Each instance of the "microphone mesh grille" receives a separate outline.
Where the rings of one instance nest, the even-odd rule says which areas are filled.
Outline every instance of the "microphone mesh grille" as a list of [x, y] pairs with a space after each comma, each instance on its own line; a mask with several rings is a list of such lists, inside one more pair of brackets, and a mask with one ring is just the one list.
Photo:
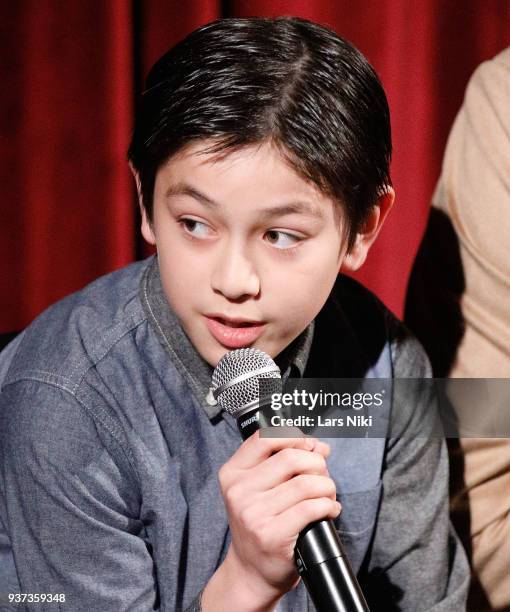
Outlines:
[[[213, 390], [215, 390], [240, 376], [254, 374], [234, 384], [221, 392], [217, 398], [220, 405], [224, 410], [234, 416], [250, 403], [259, 399], [259, 379], [274, 379], [274, 385], [264, 386], [265, 395], [281, 392], [281, 375], [278, 367], [271, 357], [261, 350], [253, 348], [242, 348], [226, 353], [215, 368], [212, 379]], [[275, 371], [262, 373], [255, 372], [263, 367], [274, 367]]]

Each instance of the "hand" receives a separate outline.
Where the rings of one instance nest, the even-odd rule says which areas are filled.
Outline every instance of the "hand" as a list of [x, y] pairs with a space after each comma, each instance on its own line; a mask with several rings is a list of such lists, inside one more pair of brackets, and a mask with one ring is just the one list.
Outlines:
[[218, 609], [212, 605], [221, 583], [229, 594], [230, 605], [235, 590], [242, 599], [242, 610], [270, 610], [282, 595], [294, 587], [299, 580], [294, 561], [294, 550], [298, 534], [308, 524], [317, 520], [337, 517], [341, 507], [336, 501], [336, 487], [327, 470], [326, 459], [330, 451], [329, 446], [318, 440], [304, 437], [262, 438], [256, 431], [221, 468], [219, 478], [231, 529], [232, 542], [224, 562], [217, 572], [217, 580], [211, 579], [204, 592], [203, 609], [211, 602], [211, 609]]

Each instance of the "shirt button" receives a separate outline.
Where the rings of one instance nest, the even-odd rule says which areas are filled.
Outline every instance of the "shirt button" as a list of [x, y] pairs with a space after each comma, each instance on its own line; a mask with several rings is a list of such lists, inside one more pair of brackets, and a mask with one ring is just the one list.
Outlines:
[[206, 398], [206, 401], [209, 406], [214, 406], [218, 403], [213, 394], [213, 389], [214, 388], [210, 387]]

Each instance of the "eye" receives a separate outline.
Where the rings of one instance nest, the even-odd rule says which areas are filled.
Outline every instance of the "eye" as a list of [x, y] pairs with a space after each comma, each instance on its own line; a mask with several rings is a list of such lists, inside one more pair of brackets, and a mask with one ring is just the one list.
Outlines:
[[303, 240], [303, 238], [299, 236], [281, 231], [277, 230], [268, 230], [265, 235], [270, 244], [275, 247], [281, 249], [286, 249], [290, 248], [294, 246]]
[[199, 238], [207, 237], [209, 234], [211, 228], [206, 224], [191, 218], [181, 218], [179, 221], [183, 228], [186, 233], [194, 237]]

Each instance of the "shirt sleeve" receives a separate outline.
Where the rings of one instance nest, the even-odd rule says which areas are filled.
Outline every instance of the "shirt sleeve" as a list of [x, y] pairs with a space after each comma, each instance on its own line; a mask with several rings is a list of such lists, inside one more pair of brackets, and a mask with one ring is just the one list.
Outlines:
[[[469, 569], [465, 553], [449, 519], [448, 490], [448, 457], [444, 438], [434, 435], [416, 435], [417, 424], [421, 419], [431, 423], [428, 412], [435, 409], [432, 394], [427, 392], [433, 386], [426, 385], [414, 403], [411, 420], [396, 418], [397, 425], [388, 438], [383, 478], [382, 499], [370, 555], [360, 577], [371, 611], [453, 612], [465, 610], [469, 578]], [[428, 361], [422, 348], [414, 338], [408, 337], [394, 345], [394, 377], [399, 378], [427, 378], [431, 376]]]
[[158, 598], [153, 560], [140, 516], [140, 496], [137, 478], [112, 430], [98, 424], [70, 392], [48, 384], [29, 380], [15, 382], [5, 386], [0, 397], [0, 511], [9, 536], [21, 593], [61, 595], [55, 603], [30, 603], [30, 611], [72, 610], [76, 612], [98, 610], [103, 612], [144, 611], [158, 609]]

